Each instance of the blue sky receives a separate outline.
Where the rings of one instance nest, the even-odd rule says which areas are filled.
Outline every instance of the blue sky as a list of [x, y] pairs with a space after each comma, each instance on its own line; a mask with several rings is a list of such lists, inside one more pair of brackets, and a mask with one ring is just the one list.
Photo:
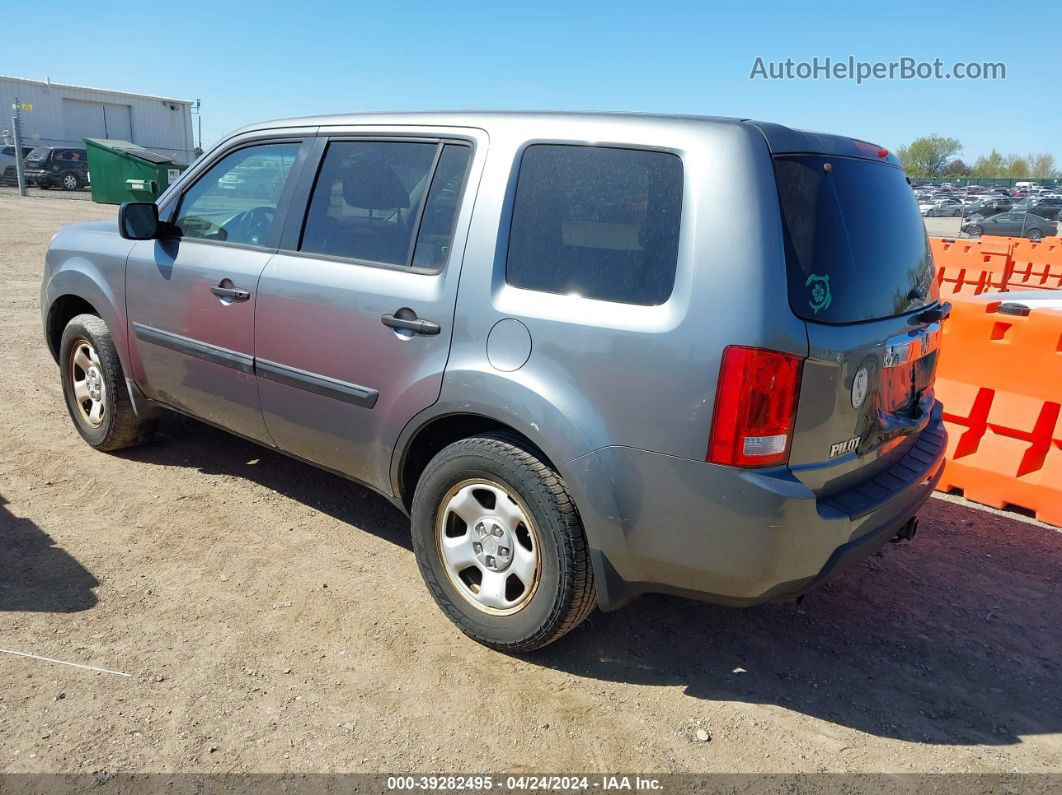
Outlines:
[[[1059, 46], [1062, 9], [1057, 3], [861, 3], [744, 2], [712, 3], [535, 1], [526, 3], [404, 2], [345, 3], [199, 2], [144, 6], [53, 0], [18, 17], [5, 13], [2, 71], [15, 76], [203, 100], [203, 142], [208, 145], [227, 131], [253, 121], [286, 116], [367, 110], [472, 108], [621, 110], [743, 116], [850, 135], [895, 148], [922, 134], [937, 133], [960, 139], [967, 162], [995, 146], [1006, 152], [1051, 151], [1062, 165], [1062, 50]], [[850, 82], [749, 80], [756, 56], [772, 61], [851, 56], [864, 61], [891, 61], [907, 56], [926, 61], [1003, 61], [1007, 66], [1006, 81], [955, 80]], [[159, 33], [150, 32], [151, 18], [158, 18]]]

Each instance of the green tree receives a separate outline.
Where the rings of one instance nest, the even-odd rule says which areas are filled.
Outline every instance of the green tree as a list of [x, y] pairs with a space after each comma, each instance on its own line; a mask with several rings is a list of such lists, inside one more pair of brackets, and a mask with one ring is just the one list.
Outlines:
[[1049, 153], [1045, 152], [1037, 154], [1030, 154], [1027, 159], [1029, 163], [1029, 176], [1035, 179], [1050, 179], [1056, 177], [1057, 174], [1054, 157]]
[[982, 178], [996, 178], [1003, 177], [1007, 166], [1006, 157], [993, 148], [988, 155], [981, 155], [976, 159], [973, 170], [972, 176]]
[[910, 145], [898, 148], [897, 154], [908, 176], [920, 178], [935, 177], [944, 174], [947, 162], [962, 150], [961, 144], [957, 139], [934, 134], [915, 139]]
[[1018, 155], [1008, 155], [1006, 158], [1006, 176], [1013, 179], [1023, 178], [1029, 176], [1030, 168], [1029, 164], [1025, 157]]

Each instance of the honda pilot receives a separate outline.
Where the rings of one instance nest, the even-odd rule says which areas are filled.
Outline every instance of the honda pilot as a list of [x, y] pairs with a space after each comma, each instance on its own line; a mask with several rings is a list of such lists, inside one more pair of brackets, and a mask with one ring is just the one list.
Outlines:
[[[149, 441], [161, 411], [180, 412], [374, 489], [410, 517], [413, 548], [424, 582], [443, 612], [473, 640], [517, 653], [543, 646], [574, 628], [597, 606], [614, 610], [643, 592], [668, 592], [736, 606], [796, 599], [894, 539], [913, 535], [916, 514], [940, 477], [946, 438], [933, 380], [944, 316], [923, 221], [897, 157], [875, 144], [748, 120], [615, 114], [431, 113], [304, 118], [250, 126], [227, 136], [153, 203], [127, 203], [113, 220], [65, 226], [50, 244], [42, 286], [42, 321], [74, 426], [90, 446], [108, 452]], [[231, 189], [249, 174], [269, 174], [248, 192]], [[724, 209], [712, 198], [726, 193], [743, 199]]]

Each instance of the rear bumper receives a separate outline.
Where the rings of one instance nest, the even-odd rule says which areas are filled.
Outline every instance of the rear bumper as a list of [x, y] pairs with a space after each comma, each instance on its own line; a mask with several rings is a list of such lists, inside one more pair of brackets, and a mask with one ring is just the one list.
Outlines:
[[792, 599], [833, 578], [879, 549], [903, 527], [931, 494], [942, 473], [946, 438], [939, 403], [928, 426], [900, 461], [865, 484], [825, 498], [818, 497], [787, 470], [744, 471], [628, 448], [605, 448], [569, 463], [564, 474], [580, 509], [592, 551], [600, 606], [605, 610], [618, 608], [643, 592], [665, 592], [737, 606]]

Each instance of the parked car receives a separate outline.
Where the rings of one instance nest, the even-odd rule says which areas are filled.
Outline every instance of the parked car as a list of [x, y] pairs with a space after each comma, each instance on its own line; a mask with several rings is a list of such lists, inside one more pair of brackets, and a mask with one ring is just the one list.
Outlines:
[[1010, 210], [1012, 206], [1011, 200], [1007, 197], [986, 195], [966, 208], [965, 216], [979, 215], [983, 217], [987, 217]]
[[[173, 409], [369, 486], [411, 516], [412, 544], [426, 586], [445, 614], [471, 638], [511, 653], [541, 647], [578, 625], [597, 604], [613, 610], [646, 590], [678, 593], [735, 605], [795, 599], [895, 539], [914, 535], [917, 512], [941, 476], [946, 439], [934, 378], [943, 317], [925, 228], [896, 157], [864, 142], [739, 120], [607, 114], [460, 113], [319, 117], [251, 126], [229, 136], [185, 172], [156, 203], [123, 204], [118, 219], [63, 227], [48, 249], [42, 285], [42, 321], [73, 424], [89, 446], [108, 452], [148, 441], [160, 410]], [[278, 163], [283, 177], [262, 196], [233, 196], [227, 176]], [[715, 196], [737, 190], [742, 211], [719, 213]]]
[[1023, 237], [1033, 240], [1039, 240], [1045, 237], [1057, 236], [1057, 223], [1026, 212], [1011, 211], [985, 218], [973, 217], [961, 227], [961, 232], [976, 237], [984, 235]]
[[43, 189], [58, 188], [65, 190], [76, 190], [85, 188], [89, 183], [86, 149], [63, 147], [36, 147], [26, 159], [25, 165], [27, 181]]
[[[15, 153], [16, 149], [14, 145], [0, 147], [0, 184], [7, 184], [5, 185], [17, 184], [17, 169]], [[34, 147], [23, 146], [22, 149], [23, 158], [26, 158], [32, 151]]]
[[[962, 200], [955, 198], [939, 199], [927, 205], [922, 214], [928, 217], [957, 217], [965, 214], [965, 204]], [[920, 205], [920, 211], [923, 205]]]
[[1039, 217], [1051, 220], [1058, 220], [1062, 209], [1062, 199], [1058, 199], [1037, 197], [1030, 197], [1014, 204], [1012, 209], [1017, 212], [1026, 212]]

